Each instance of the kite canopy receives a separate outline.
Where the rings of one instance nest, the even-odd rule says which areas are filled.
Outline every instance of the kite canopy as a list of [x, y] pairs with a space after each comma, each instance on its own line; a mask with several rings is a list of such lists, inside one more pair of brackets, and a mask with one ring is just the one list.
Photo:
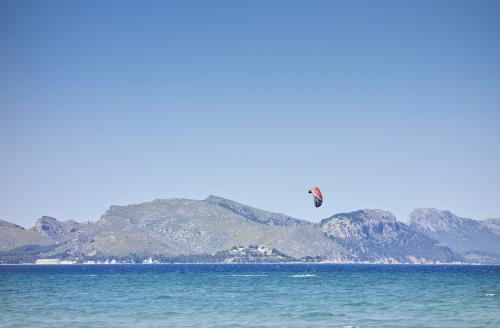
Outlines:
[[314, 187], [307, 192], [310, 193], [313, 195], [314, 203], [315, 207], [319, 207], [322, 205], [323, 199], [322, 193], [318, 187]]

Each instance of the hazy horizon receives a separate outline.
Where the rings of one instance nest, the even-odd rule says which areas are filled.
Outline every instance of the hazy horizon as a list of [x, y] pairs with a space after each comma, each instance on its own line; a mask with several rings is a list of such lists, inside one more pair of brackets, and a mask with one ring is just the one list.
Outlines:
[[[339, 2], [319, 1], [304, 3], [268, 2], [127, 2], [1, 1], [0, 14], [0, 218], [29, 228], [43, 214], [62, 220], [97, 220], [111, 204], [124, 205], [164, 198], [203, 199], [212, 194], [262, 209], [316, 222], [333, 214], [367, 208], [379, 208], [392, 212], [403, 222], [415, 207], [431, 207], [448, 210], [461, 217], [480, 219], [500, 217], [500, 25], [500, 3], [495, 1], [467, 2], [448, 1], [390, 2]], [[319, 185], [325, 196], [324, 206], [316, 210], [306, 190]]]

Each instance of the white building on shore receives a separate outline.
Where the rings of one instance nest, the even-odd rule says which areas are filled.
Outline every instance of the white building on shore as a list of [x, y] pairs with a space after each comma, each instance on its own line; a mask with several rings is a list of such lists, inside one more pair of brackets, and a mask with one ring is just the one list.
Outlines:
[[40, 265], [50, 265], [61, 264], [61, 261], [58, 259], [37, 259], [35, 263], [35, 264]]

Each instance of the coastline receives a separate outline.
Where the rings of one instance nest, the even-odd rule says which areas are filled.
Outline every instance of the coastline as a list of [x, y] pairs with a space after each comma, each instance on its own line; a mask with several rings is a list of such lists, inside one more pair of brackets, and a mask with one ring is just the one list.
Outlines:
[[43, 267], [52, 266], [118, 266], [139, 265], [143, 266], [164, 265], [228, 265], [226, 266], [235, 265], [250, 265], [254, 266], [265, 265], [274, 265], [278, 266], [285, 265], [299, 265], [320, 266], [324, 265], [333, 266], [346, 266], [350, 265], [369, 266], [500, 266], [500, 263], [458, 263], [454, 262], [450, 263], [379, 263], [371, 262], [373, 263], [359, 262], [344, 262], [340, 263], [336, 262], [284, 262], [280, 263], [272, 262], [264, 262], [254, 263], [250, 262], [240, 263], [214, 262], [204, 262], [188, 263], [178, 262], [176, 263], [165, 262], [161, 263], [86, 263], [67, 263], [47, 264], [25, 263], [0, 263], [0, 266], [45, 266]]

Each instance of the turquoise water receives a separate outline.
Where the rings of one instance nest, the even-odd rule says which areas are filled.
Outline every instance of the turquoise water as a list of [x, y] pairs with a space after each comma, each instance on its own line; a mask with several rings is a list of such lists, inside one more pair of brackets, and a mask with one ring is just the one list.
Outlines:
[[0, 326], [7, 327], [284, 327], [500, 327], [500, 266], [322, 265], [67, 265], [63, 266], [0, 266]]

